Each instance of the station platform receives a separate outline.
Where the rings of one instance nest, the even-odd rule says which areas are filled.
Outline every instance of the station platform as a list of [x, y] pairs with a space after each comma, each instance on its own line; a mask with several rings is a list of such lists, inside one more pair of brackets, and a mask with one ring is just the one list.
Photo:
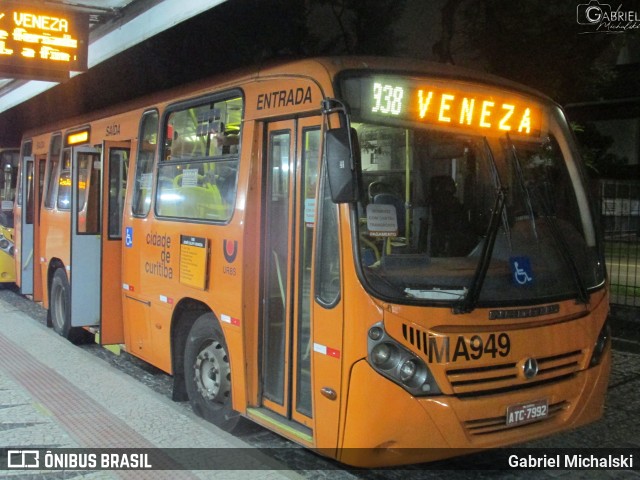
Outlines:
[[[0, 478], [11, 478], [164, 479], [248, 478], [259, 479], [303, 478], [295, 472], [289, 471], [258, 451], [254, 454], [246, 455], [252, 450], [248, 444], [196, 416], [183, 404], [173, 402], [88, 352], [70, 343], [19, 309], [0, 298], [0, 449], [7, 456], [7, 449], [82, 449], [99, 452], [103, 449], [139, 449], [146, 452], [159, 452], [186, 449], [195, 455], [224, 454], [224, 466], [234, 465], [231, 469], [187, 470], [179, 463], [176, 470], [124, 470], [68, 471], [0, 470]], [[5, 457], [4, 466], [10, 465]]]

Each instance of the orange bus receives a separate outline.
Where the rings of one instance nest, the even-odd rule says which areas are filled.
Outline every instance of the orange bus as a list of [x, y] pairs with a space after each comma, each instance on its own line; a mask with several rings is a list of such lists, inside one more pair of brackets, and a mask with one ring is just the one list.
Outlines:
[[14, 231], [13, 218], [14, 197], [16, 184], [19, 155], [19, 149], [15, 148], [0, 148], [0, 286], [9, 283], [15, 282], [14, 240], [13, 235]]
[[[34, 204], [17, 203], [14, 215], [23, 232], [18, 260], [22, 289], [45, 302], [54, 330], [75, 342], [91, 327], [101, 344], [115, 344], [173, 376], [173, 399], [189, 401], [197, 414], [230, 431], [245, 417], [292, 440], [348, 464], [363, 466], [393, 465], [428, 461], [478, 449], [509, 445], [582, 425], [601, 417], [611, 362], [607, 288], [602, 243], [575, 144], [560, 107], [534, 91], [509, 81], [445, 65], [375, 58], [326, 58], [285, 63], [219, 77], [26, 133], [22, 147], [22, 188], [41, 197]], [[34, 269], [25, 277], [30, 255]]]

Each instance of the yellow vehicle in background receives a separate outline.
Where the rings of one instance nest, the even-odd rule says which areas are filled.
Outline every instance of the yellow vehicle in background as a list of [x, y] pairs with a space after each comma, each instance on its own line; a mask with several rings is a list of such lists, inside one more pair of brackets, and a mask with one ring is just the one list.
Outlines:
[[11, 283], [15, 281], [14, 244], [13, 231], [13, 203], [16, 184], [16, 173], [19, 156], [19, 150], [12, 148], [4, 148], [0, 150], [0, 225], [0, 286], [6, 283]]

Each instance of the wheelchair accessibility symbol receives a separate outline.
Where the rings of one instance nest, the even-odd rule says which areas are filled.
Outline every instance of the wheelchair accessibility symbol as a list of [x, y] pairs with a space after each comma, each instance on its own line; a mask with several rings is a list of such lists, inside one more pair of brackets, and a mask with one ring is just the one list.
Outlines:
[[126, 227], [125, 232], [125, 246], [130, 249], [133, 245], [133, 228], [131, 227]]
[[528, 285], [533, 283], [534, 278], [529, 257], [512, 257], [509, 259], [512, 275], [513, 284], [520, 286]]

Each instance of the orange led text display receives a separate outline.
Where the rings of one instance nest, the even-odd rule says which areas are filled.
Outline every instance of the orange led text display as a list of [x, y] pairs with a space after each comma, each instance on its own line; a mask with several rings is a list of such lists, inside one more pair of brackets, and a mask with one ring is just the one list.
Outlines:
[[517, 135], [536, 136], [540, 135], [541, 125], [541, 108], [533, 102], [528, 102], [520, 97], [496, 94], [492, 92], [455, 90], [439, 84], [396, 85], [377, 82], [373, 82], [370, 113], [374, 115], [382, 115], [404, 120], [415, 121], [454, 128], [469, 129], [498, 133], [502, 132]]
[[32, 6], [18, 4], [11, 2], [0, 2], [0, 64], [6, 65], [0, 69], [5, 70], [9, 67], [18, 68], [36, 68], [69, 71], [86, 71], [87, 53], [88, 17], [83, 14], [56, 9], [48, 11], [34, 10]]

